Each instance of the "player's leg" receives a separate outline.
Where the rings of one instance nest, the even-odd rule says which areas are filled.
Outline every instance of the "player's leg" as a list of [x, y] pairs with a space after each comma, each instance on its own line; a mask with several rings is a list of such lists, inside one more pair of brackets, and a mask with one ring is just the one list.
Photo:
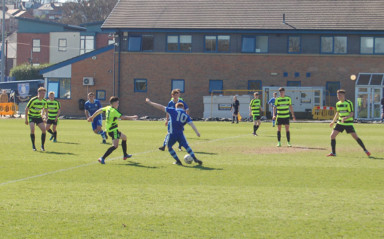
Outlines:
[[46, 134], [46, 128], [44, 122], [41, 122], [36, 125], [40, 128], [41, 132], [42, 130], [41, 139], [41, 150], [44, 151], [45, 151], [44, 144], [45, 144]]
[[29, 124], [30, 128], [30, 136], [32, 144], [33, 150], [36, 151], [35, 142], [35, 123], [30, 120]]
[[51, 134], [51, 136], [49, 140], [52, 140], [54, 137], [54, 133], [51, 128], [51, 125], [50, 120], [47, 120], [46, 127], [46, 131]]
[[253, 115], [252, 114], [253, 120], [253, 135], [256, 136], [257, 134], [256, 135], [257, 125], [257, 116]]
[[347, 133], [349, 133], [357, 142], [367, 155], [368, 156], [372, 155], [371, 154], [365, 147], [365, 146], [361, 139], [359, 138], [353, 128], [353, 132], [349, 132], [347, 130]]
[[290, 148], [291, 147], [290, 138], [289, 121], [288, 124], [285, 124], [286, 136], [287, 140], [287, 144]]
[[326, 156], [336, 156], [336, 139], [337, 135], [341, 132], [335, 129], [334, 128], [330, 136], [331, 140], [331, 144], [332, 152]]
[[127, 136], [124, 134], [120, 132], [120, 137], [122, 141], [121, 146], [122, 144], [123, 155], [123, 159], [125, 160], [131, 157], [132, 157], [132, 155], [127, 153]]
[[114, 150], [118, 148], [119, 140], [119, 135], [117, 130], [110, 132], [110, 136], [112, 137], [112, 146], [107, 149], [107, 150], [102, 157], [101, 156], [98, 160], [101, 164], [105, 164], [105, 160]]
[[58, 122], [54, 122], [52, 127], [53, 129], [52, 128], [54, 139], [53, 137], [53, 142], [57, 142], [57, 126]]
[[183, 146], [187, 151], [189, 155], [193, 158], [194, 162], [199, 163], [197, 164], [201, 165], [204, 163], [201, 160], [197, 159], [193, 151], [190, 147], [184, 135], [181, 135], [183, 136], [179, 138], [179, 144], [183, 145]]
[[178, 165], [182, 165], [182, 164], [178, 157], [176, 153], [173, 149], [172, 146], [176, 143], [177, 139], [175, 135], [173, 135], [169, 134], [169, 136], [167, 144], [168, 150], [170, 154], [175, 160], [174, 164]]
[[255, 133], [256, 137], [257, 135], [257, 131], [261, 123], [260, 116], [258, 116], [256, 122], [256, 128], [254, 129]]
[[277, 136], [278, 144], [275, 146], [280, 147], [281, 147], [281, 131], [282, 125], [279, 118], [277, 120]]
[[164, 151], [167, 144], [168, 144], [169, 134], [168, 132], [164, 139], [163, 144], [160, 148], [159, 146], [159, 150]]

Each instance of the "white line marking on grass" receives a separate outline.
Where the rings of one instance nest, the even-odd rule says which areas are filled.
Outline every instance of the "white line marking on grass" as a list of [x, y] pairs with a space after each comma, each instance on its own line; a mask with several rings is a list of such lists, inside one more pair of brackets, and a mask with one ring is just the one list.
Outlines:
[[[8, 185], [14, 183], [25, 181], [32, 179], [46, 176], [55, 174], [72, 170], [100, 163], [98, 162], [93, 162], [85, 164], [84, 164], [72, 167], [49, 172], [41, 174], [23, 178], [15, 180], [8, 181], [6, 182], [0, 183], [0, 186], [3, 186]], [[224, 138], [222, 138], [211, 140], [204, 142], [200, 142], [193, 144], [196, 145], [203, 143], [208, 143], [226, 140], [230, 139], [237, 138], [244, 136], [245, 135], [237, 135], [239, 136], [235, 136]], [[158, 150], [150, 150], [146, 151], [133, 154], [135, 155], [141, 155], [154, 152]], [[117, 157], [106, 160], [107, 161], [112, 161], [123, 158], [120, 156], [121, 157]]]

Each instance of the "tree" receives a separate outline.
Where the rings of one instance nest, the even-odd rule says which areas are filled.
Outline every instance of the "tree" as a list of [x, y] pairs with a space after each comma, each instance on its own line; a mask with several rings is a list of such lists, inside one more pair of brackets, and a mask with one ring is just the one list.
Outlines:
[[63, 16], [61, 21], [65, 24], [78, 25], [85, 23], [104, 21], [108, 16], [112, 10], [115, 6], [118, 0], [76, 0], [71, 2], [67, 2], [63, 4]]

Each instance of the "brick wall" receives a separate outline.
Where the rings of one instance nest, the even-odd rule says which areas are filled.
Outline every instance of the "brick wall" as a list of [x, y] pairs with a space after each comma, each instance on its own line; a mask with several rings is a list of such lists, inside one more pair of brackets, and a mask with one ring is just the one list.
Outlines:
[[29, 63], [29, 58], [31, 58], [31, 53], [32, 49], [33, 39], [40, 39], [40, 52], [32, 52], [33, 63], [37, 63], [41, 64], [48, 63], [49, 61], [49, 40], [50, 42], [49, 34], [45, 34], [21, 33], [17, 33], [17, 60], [16, 65], [20, 65], [24, 63]]

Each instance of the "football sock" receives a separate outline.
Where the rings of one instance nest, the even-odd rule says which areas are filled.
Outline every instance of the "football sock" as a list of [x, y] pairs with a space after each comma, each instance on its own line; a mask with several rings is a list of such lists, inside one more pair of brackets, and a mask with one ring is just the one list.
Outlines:
[[106, 159], [116, 148], [113, 146], [112, 146], [109, 148], [108, 149], [102, 157], [104, 159]]
[[255, 124], [253, 127], [253, 133], [256, 133], [257, 127]]
[[127, 141], [126, 140], [122, 140], [122, 146], [123, 154], [126, 155], [127, 153]]
[[34, 148], [35, 148], [35, 134], [30, 134], [31, 141]]
[[57, 131], [55, 131], [54, 134], [54, 138], [56, 141], [57, 137]]
[[237, 124], [239, 121], [238, 117], [237, 116], [235, 117], [236, 119]]
[[336, 144], [336, 140], [335, 139], [331, 139], [331, 143], [332, 151], [333, 154], [337, 154], [335, 152]]
[[259, 126], [260, 125], [256, 125], [256, 129], [255, 132], [258, 130]]
[[286, 134], [287, 142], [290, 142], [290, 131], [287, 131]]
[[281, 140], [281, 131], [277, 131], [277, 137], [279, 143]]
[[366, 149], [364, 145], [364, 144], [360, 138], [359, 138], [355, 141], [357, 141], [359, 145], [363, 148], [364, 151], [366, 151]]
[[194, 153], [190, 147], [188, 145], [188, 148], [186, 149], [188, 153], [189, 154], [190, 154], [193, 159], [196, 160], [195, 154]]
[[233, 124], [235, 120], [235, 116], [233, 116], [232, 122]]
[[41, 138], [41, 142], [42, 146], [44, 146], [46, 137], [46, 133], [42, 133]]
[[180, 161], [175, 151], [171, 148], [167, 149], [169, 150], [169, 152], [173, 158], [177, 161]]
[[167, 134], [164, 139], [163, 144], [164, 148], [165, 147], [168, 141], [168, 139], [169, 135]]
[[272, 121], [273, 125], [274, 127], [275, 125], [275, 120]]
[[50, 129], [46, 130], [51, 134], [54, 134], [54, 132]]

